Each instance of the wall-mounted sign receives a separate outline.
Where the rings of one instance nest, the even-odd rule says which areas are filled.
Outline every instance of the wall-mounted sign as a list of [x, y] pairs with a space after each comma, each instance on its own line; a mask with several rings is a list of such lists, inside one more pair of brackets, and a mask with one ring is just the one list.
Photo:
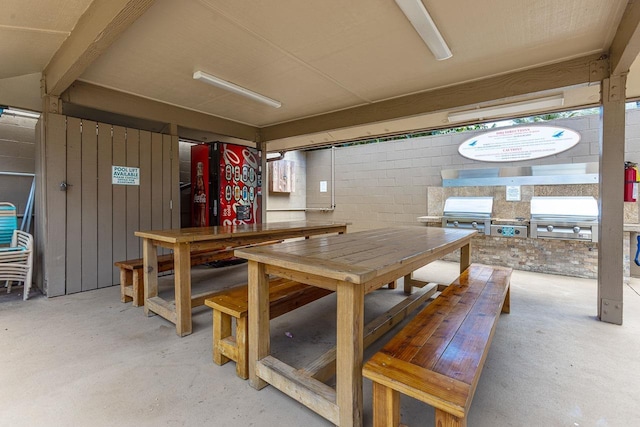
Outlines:
[[580, 133], [565, 128], [550, 126], [519, 126], [515, 127], [505, 128], [477, 135], [464, 141], [458, 148], [459, 153], [464, 157], [474, 160], [486, 162], [509, 162], [529, 160], [550, 156], [563, 152], [575, 146], [580, 140]]
[[134, 167], [116, 166], [112, 166], [112, 184], [117, 185], [140, 185], [140, 172], [139, 168]]
[[521, 201], [521, 186], [506, 186], [506, 201]]

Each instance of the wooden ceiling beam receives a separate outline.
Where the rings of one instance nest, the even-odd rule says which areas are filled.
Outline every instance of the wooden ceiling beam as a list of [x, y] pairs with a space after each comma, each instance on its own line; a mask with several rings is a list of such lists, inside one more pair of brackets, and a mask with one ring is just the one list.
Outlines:
[[45, 68], [43, 72], [45, 83], [44, 91], [46, 95], [58, 96], [68, 88], [121, 34], [153, 4], [155, 0], [94, 0], [83, 14], [70, 34]]
[[632, 64], [640, 53], [640, 2], [631, 0], [628, 4], [617, 30], [610, 48], [610, 57], [611, 75], [618, 75], [627, 73]]
[[254, 142], [259, 141], [259, 128], [168, 104], [94, 85], [86, 82], [76, 81], [61, 96], [62, 103], [68, 103], [79, 106], [132, 117], [159, 122], [170, 123], [186, 128], [219, 134]]
[[401, 97], [275, 125], [265, 127], [260, 130], [262, 140], [266, 142], [279, 139], [322, 132], [425, 114], [494, 100], [590, 83], [598, 83], [608, 76], [608, 61], [597, 54], [527, 70], [520, 71]]

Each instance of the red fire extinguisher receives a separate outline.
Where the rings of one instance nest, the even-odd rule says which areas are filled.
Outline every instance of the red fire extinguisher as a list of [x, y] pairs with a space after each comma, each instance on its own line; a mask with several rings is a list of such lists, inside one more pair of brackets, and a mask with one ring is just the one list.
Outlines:
[[638, 176], [639, 176], [637, 164], [632, 162], [625, 162], [625, 170], [624, 201], [627, 202], [636, 202], [638, 197]]

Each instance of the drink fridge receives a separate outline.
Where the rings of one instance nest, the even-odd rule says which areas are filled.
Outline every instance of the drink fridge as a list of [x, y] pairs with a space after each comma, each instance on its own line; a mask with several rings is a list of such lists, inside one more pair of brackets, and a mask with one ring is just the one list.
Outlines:
[[192, 145], [191, 150], [191, 178], [192, 226], [206, 226], [248, 224], [261, 223], [262, 176], [261, 159], [261, 152], [256, 149], [239, 145], [216, 142], [206, 144]]

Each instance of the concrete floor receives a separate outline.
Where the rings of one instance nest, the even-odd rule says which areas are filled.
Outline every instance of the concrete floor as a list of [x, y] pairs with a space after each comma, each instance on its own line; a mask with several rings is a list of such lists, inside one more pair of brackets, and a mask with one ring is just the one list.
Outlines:
[[[206, 306], [194, 310], [194, 334], [183, 338], [176, 336], [174, 326], [160, 317], [145, 317], [141, 308], [120, 303], [118, 286], [48, 300], [36, 293], [25, 303], [20, 298], [21, 287], [15, 288], [11, 295], [0, 294], [0, 351], [2, 356], [0, 426], [283, 426], [326, 426], [330, 423], [273, 388], [257, 391], [236, 377], [233, 362], [221, 367], [211, 362], [211, 312]], [[640, 282], [639, 278], [624, 287], [624, 325], [618, 326], [596, 321], [596, 281], [515, 271], [512, 278], [511, 314], [502, 315], [471, 408], [468, 426], [640, 426]], [[277, 356], [291, 363], [304, 363], [333, 346], [334, 299], [333, 295], [272, 321], [272, 347]], [[240, 265], [221, 269], [200, 268], [194, 275], [195, 288], [216, 279], [230, 285], [244, 280], [246, 266]], [[412, 426], [433, 426], [433, 409], [419, 402], [405, 397], [402, 404], [403, 421]], [[401, 290], [382, 290], [366, 298], [366, 318], [371, 319], [402, 298]], [[418, 271], [417, 277], [443, 283], [456, 277], [457, 265], [438, 261]], [[371, 425], [371, 384], [364, 380], [365, 425]], [[388, 339], [389, 334], [365, 353], [366, 359]], [[170, 278], [163, 278], [165, 288]]]

